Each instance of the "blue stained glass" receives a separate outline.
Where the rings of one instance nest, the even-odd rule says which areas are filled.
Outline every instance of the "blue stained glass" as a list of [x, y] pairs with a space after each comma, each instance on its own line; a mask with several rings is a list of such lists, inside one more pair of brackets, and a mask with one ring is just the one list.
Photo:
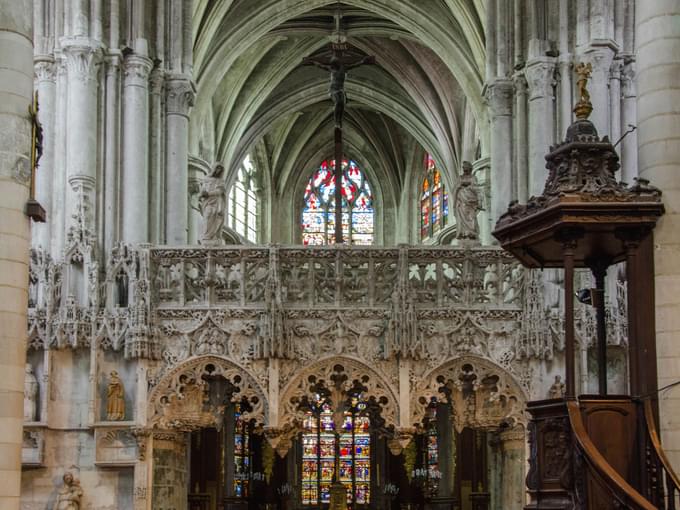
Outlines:
[[[301, 220], [303, 244], [308, 245], [328, 244], [334, 242], [335, 177], [334, 172], [335, 164], [334, 160], [325, 160], [312, 175], [305, 188], [304, 203]], [[343, 165], [342, 188], [343, 224], [343, 238], [354, 244], [373, 244], [374, 223], [373, 199], [371, 188], [359, 166], [352, 160], [344, 160]]]

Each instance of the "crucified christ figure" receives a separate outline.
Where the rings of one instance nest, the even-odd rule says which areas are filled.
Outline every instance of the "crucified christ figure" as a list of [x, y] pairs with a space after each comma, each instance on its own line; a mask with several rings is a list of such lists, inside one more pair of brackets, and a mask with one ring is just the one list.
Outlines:
[[303, 65], [314, 65], [331, 73], [331, 77], [329, 89], [329, 95], [334, 105], [334, 120], [336, 128], [341, 128], [346, 100], [344, 85], [347, 71], [362, 65], [375, 64], [375, 58], [372, 56], [366, 56], [357, 60], [351, 61], [348, 59], [345, 51], [333, 49], [329, 61], [319, 57], [315, 58], [307, 57], [303, 59]]

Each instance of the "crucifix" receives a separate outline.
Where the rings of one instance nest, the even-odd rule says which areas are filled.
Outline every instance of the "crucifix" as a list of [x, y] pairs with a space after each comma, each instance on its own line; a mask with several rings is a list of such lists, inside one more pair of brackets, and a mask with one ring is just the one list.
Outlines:
[[342, 177], [343, 147], [342, 124], [346, 102], [346, 96], [344, 86], [347, 71], [363, 65], [375, 64], [375, 58], [371, 56], [364, 56], [355, 51], [350, 49], [341, 30], [342, 14], [339, 5], [335, 15], [335, 26], [334, 35], [335, 41], [331, 42], [330, 49], [314, 57], [307, 57], [302, 60], [303, 65], [314, 65], [330, 73], [329, 95], [334, 105], [334, 150], [335, 166], [334, 170], [335, 184], [334, 200], [335, 208], [335, 244], [343, 244], [342, 213]]
[[32, 104], [29, 105], [28, 111], [31, 122], [31, 141], [30, 164], [31, 168], [30, 181], [29, 199], [26, 204], [25, 212], [33, 221], [42, 223], [46, 222], [46, 211], [35, 198], [36, 169], [43, 152], [43, 129], [38, 117], [38, 92], [36, 91], [34, 95]]

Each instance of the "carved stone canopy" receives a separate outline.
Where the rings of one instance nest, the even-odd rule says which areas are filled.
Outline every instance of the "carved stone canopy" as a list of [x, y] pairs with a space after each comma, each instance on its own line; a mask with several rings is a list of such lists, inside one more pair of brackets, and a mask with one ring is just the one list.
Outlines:
[[265, 423], [267, 406], [265, 393], [253, 377], [243, 368], [224, 358], [216, 356], [200, 356], [181, 364], [164, 376], [150, 394], [150, 408], [151, 423], [154, 427], [170, 430], [191, 430], [218, 425], [228, 404], [232, 402], [246, 403], [247, 410], [241, 415], [246, 419], [251, 419], [260, 424]]
[[575, 246], [575, 267], [589, 267], [589, 261], [597, 259], [615, 263], [625, 259], [625, 240], [632, 235], [644, 237], [663, 213], [660, 191], [643, 179], [637, 179], [633, 186], [617, 181], [615, 174], [619, 167], [619, 159], [614, 147], [606, 136], [600, 138], [592, 122], [582, 119], [576, 121], [568, 128], [565, 141], [552, 148], [546, 157], [548, 176], [543, 193], [537, 197], [533, 197], [525, 204], [511, 203], [506, 213], [499, 218], [493, 235], [527, 267], [562, 267], [564, 242], [578, 241]]

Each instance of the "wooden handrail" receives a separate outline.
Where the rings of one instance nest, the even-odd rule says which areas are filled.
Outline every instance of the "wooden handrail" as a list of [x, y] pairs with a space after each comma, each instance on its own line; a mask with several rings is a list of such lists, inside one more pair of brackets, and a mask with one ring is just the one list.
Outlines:
[[655, 451], [664, 469], [675, 486], [676, 491], [680, 492], [680, 479], [673, 469], [666, 455], [657, 432], [656, 425], [654, 418], [651, 400], [648, 398], [643, 401], [644, 409], [644, 413], [648, 434]]
[[577, 441], [589, 465], [596, 470], [604, 482], [617, 492], [618, 492], [630, 499], [638, 508], [646, 510], [656, 510], [656, 507], [653, 505], [624, 479], [607, 461], [599, 451], [590, 438], [585, 428], [577, 401], [567, 401], [567, 406], [568, 414], [572, 430]]

